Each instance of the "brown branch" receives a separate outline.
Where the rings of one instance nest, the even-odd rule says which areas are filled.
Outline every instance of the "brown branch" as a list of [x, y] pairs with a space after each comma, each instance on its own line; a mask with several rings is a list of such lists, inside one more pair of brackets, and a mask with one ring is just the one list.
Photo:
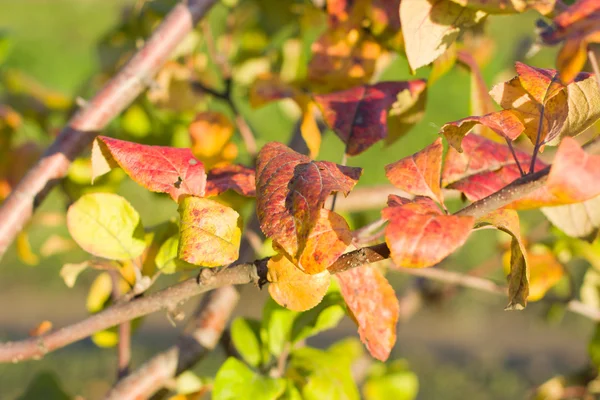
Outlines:
[[[129, 367], [131, 359], [131, 321], [126, 321], [119, 324], [118, 329], [117, 360], [117, 380], [121, 379], [129, 373]], [[120, 291], [119, 285], [121, 278], [119, 271], [113, 269], [109, 271], [112, 282], [112, 299], [113, 303], [118, 302], [123, 297]]]
[[115, 117], [123, 110], [145, 89], [176, 47], [217, 0], [188, 0], [176, 5], [147, 42], [114, 78], [105, 85], [89, 103], [75, 114], [41, 158], [28, 172], [7, 198], [0, 209], [0, 259], [16, 236], [31, 217], [35, 208], [41, 203], [53, 187], [57, 185], [66, 174], [72, 160], [91, 143], [97, 134]]
[[148, 398], [161, 389], [166, 382], [192, 366], [216, 347], [232, 313], [239, 300], [239, 294], [233, 286], [225, 286], [206, 294], [178, 341], [178, 343], [147, 361], [144, 365], [118, 383], [106, 396], [106, 400], [117, 399], [122, 400]]

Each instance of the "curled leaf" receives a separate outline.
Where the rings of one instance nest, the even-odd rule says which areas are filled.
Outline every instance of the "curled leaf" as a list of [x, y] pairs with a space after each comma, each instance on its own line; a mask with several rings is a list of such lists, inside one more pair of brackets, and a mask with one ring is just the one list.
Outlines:
[[231, 164], [211, 169], [208, 174], [205, 193], [205, 197], [216, 196], [230, 189], [244, 196], [254, 197], [256, 193], [255, 173], [253, 169], [241, 165]]

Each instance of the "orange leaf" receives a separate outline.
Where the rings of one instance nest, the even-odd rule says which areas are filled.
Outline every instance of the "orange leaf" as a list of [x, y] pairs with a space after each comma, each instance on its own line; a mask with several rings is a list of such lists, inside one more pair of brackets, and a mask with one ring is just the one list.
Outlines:
[[272, 298], [280, 305], [294, 311], [305, 311], [318, 305], [326, 294], [331, 280], [329, 272], [325, 270], [317, 274], [307, 274], [301, 271], [285, 257], [280, 254], [274, 256], [269, 260], [267, 265], [268, 269], [267, 278], [269, 282], [268, 290]]
[[399, 316], [399, 305], [394, 290], [387, 280], [377, 268], [370, 265], [361, 266], [335, 275], [339, 282], [342, 295], [354, 320], [358, 326], [358, 330], [361, 340], [366, 346], [372, 356], [382, 361], [387, 359], [396, 341], [396, 327]]
[[528, 257], [525, 245], [521, 237], [519, 217], [516, 211], [512, 210], [502, 209], [493, 212], [477, 220], [476, 226], [491, 225], [511, 235], [510, 260], [510, 268], [508, 277], [509, 303], [506, 308], [508, 310], [521, 310], [526, 306], [529, 293], [529, 268]]
[[51, 321], [45, 320], [39, 324], [35, 327], [29, 331], [29, 336], [34, 337], [40, 336], [50, 331], [51, 330], [53, 325]]
[[377, 142], [388, 136], [387, 118], [388, 110], [397, 100], [397, 95], [406, 90], [410, 93], [409, 100], [417, 98], [426, 89], [426, 83], [422, 80], [400, 82], [381, 82], [374, 85], [365, 85], [338, 92], [322, 95], [316, 95], [315, 100], [323, 112], [324, 119], [346, 145], [346, 153], [350, 155], [356, 155], [361, 153]]
[[394, 262], [398, 267], [415, 268], [421, 268], [435, 265], [452, 253], [464, 243], [470, 234], [474, 221], [473, 217], [449, 215], [443, 214], [430, 198], [418, 197], [412, 202], [395, 195], [390, 195], [388, 201], [388, 207], [382, 211], [383, 218], [390, 221], [385, 230], [386, 242], [391, 252], [391, 256]]
[[528, 301], [537, 301], [543, 298], [549, 289], [556, 285], [565, 274], [565, 269], [559, 262], [550, 249], [542, 246], [534, 246], [529, 252], [528, 257], [530, 274], [529, 285], [529, 290]]
[[203, 164], [194, 157], [190, 149], [186, 149], [158, 146], [150, 146], [99, 136], [94, 142], [92, 153], [92, 180], [113, 168], [119, 166], [135, 181], [147, 189], [155, 192], [168, 193], [176, 202], [181, 195], [187, 194], [197, 196], [205, 196], [206, 174]]
[[253, 169], [240, 165], [231, 164], [211, 169], [208, 174], [205, 193], [205, 197], [216, 196], [230, 189], [244, 196], [253, 197], [256, 195], [255, 173]]
[[499, 135], [513, 141], [526, 129], [517, 116], [512, 111], [506, 110], [497, 112], [494, 112], [480, 117], [476, 116], [467, 117], [462, 119], [444, 124], [441, 129], [441, 133], [447, 139], [448, 143], [458, 151], [462, 151], [461, 144], [463, 139], [477, 124], [481, 124], [489, 128]]
[[339, 191], [346, 194], [353, 188], [362, 172], [361, 168], [348, 167], [322, 161], [312, 162], [308, 157], [295, 152], [281, 143], [271, 142], [264, 146], [259, 153], [257, 161], [257, 212], [261, 227], [266, 236], [270, 237], [294, 259], [298, 259], [306, 246], [308, 238], [317, 224], [325, 199], [333, 192]]
[[234, 132], [234, 128], [228, 117], [219, 112], [208, 111], [197, 114], [194, 120], [189, 127], [189, 132], [192, 144], [191, 148], [194, 155], [205, 163], [206, 168], [210, 168], [214, 165], [224, 161], [228, 162], [232, 160], [231, 155], [227, 153], [226, 149]]
[[181, 219], [179, 247], [179, 258], [192, 264], [207, 267], [216, 267], [230, 264], [238, 259], [241, 236], [241, 231], [238, 225], [239, 214], [234, 210], [215, 201], [207, 199], [187, 196], [180, 201], [179, 211]]
[[443, 197], [440, 186], [442, 161], [443, 146], [440, 137], [434, 143], [409, 157], [404, 158], [385, 167], [386, 176], [394, 186], [407, 192], [416, 195], [429, 197], [443, 205]]

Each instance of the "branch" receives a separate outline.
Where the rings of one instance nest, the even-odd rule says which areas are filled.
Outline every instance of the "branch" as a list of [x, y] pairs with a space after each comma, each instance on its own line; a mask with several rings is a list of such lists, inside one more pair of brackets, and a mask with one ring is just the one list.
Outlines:
[[177, 4], [147, 42], [114, 78], [107, 83], [87, 105], [79, 110], [71, 119], [42, 157], [28, 172], [7, 198], [0, 209], [0, 260], [16, 236], [31, 217], [35, 208], [41, 203], [53, 187], [57, 185], [66, 174], [71, 163], [93, 140], [98, 133], [107, 126], [109, 122], [123, 110], [145, 89], [176, 47], [208, 11], [217, 0], [187, 0]]
[[[117, 361], [117, 380], [118, 380], [124, 377], [129, 373], [129, 369], [131, 358], [131, 321], [122, 322], [118, 327]], [[112, 281], [112, 301], [115, 303], [119, 301], [122, 297], [119, 286], [121, 276], [119, 272], [113, 269], [109, 271]]]
[[165, 386], [166, 382], [192, 366], [216, 347], [231, 315], [239, 300], [239, 294], [233, 286], [224, 286], [207, 294], [190, 320], [184, 332], [180, 337], [177, 344], [158, 354], [146, 362], [134, 372], [122, 380], [106, 395], [105, 400], [120, 400], [148, 398]]

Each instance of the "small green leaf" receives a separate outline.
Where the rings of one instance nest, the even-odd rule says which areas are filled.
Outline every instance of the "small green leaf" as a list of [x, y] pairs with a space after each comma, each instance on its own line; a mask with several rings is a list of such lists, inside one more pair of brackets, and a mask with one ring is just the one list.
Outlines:
[[108, 272], [103, 272], [97, 276], [91, 285], [87, 297], [86, 306], [88, 311], [91, 313], [96, 313], [103, 309], [105, 304], [110, 298], [112, 290], [112, 281]]
[[291, 341], [295, 343], [301, 340], [337, 326], [339, 322], [345, 315], [344, 302], [339, 291], [331, 291], [330, 291], [317, 306], [307, 311], [300, 313], [293, 323], [291, 337]]
[[143, 227], [138, 213], [124, 198], [115, 194], [107, 193], [92, 193], [83, 196], [69, 207], [67, 214], [67, 224], [70, 234], [80, 247], [89, 253], [96, 256], [116, 260], [125, 260], [132, 259], [142, 254], [146, 246]]
[[188, 263], [178, 258], [179, 234], [175, 234], [163, 242], [156, 255], [155, 262], [157, 268], [164, 274], [172, 274], [178, 271], [184, 270], [197, 269], [198, 266]]
[[279, 305], [273, 300], [269, 298], [266, 303], [263, 312], [263, 316], [261, 328], [261, 341], [266, 344], [271, 354], [278, 356], [282, 353], [285, 347], [291, 340], [291, 333], [294, 320], [299, 313], [287, 309]]
[[358, 338], [351, 337], [344, 339], [340, 340], [331, 345], [327, 350], [330, 355], [335, 358], [342, 358], [346, 359], [350, 363], [352, 363], [361, 357], [365, 354], [365, 347]]
[[238, 317], [232, 322], [230, 330], [231, 332], [231, 337], [236, 349], [247, 363], [256, 368], [262, 362], [262, 351], [260, 339], [260, 321]]
[[80, 273], [82, 272], [90, 266], [90, 261], [85, 261], [80, 263], [70, 263], [64, 264], [60, 271], [60, 275], [68, 287], [71, 288], [73, 287]]
[[281, 379], [274, 379], [262, 376], [252, 370], [242, 362], [230, 356], [221, 367], [218, 372], [215, 379], [213, 391], [213, 400], [275, 400], [281, 396], [285, 390], [286, 386], [285, 380]]
[[328, 352], [308, 347], [293, 350], [290, 360], [290, 367], [296, 370], [296, 372], [305, 377], [306, 382], [302, 389], [302, 397], [306, 400], [319, 400], [323, 399], [334, 400], [346, 400], [359, 399], [359, 395], [358, 390], [351, 374], [350, 362], [344, 358], [337, 358]]
[[185, 371], [177, 377], [176, 384], [176, 392], [181, 395], [184, 395], [198, 392], [203, 388], [204, 384], [203, 380], [199, 377], [193, 372], [188, 370], [189, 371]]
[[373, 365], [366, 381], [363, 387], [364, 400], [412, 400], [416, 398], [419, 387], [418, 379], [416, 375], [407, 368], [406, 364], [401, 359], [388, 365], [380, 363]]

